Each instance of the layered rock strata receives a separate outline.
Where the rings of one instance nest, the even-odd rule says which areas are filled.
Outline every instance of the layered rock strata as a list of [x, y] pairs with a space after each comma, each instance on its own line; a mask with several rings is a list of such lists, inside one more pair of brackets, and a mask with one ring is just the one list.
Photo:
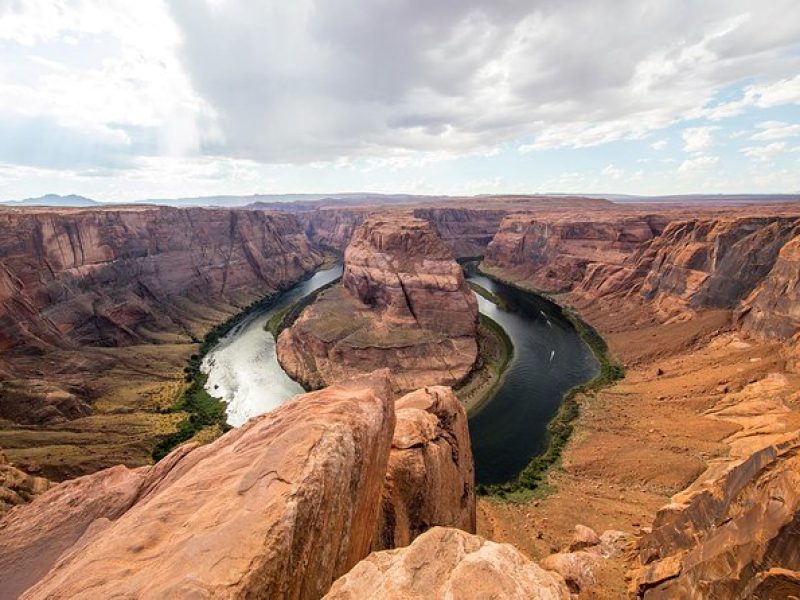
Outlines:
[[413, 211], [413, 216], [429, 221], [436, 230], [439, 236], [457, 258], [483, 256], [498, 229], [503, 218], [510, 212], [504, 209], [434, 208], [418, 208]]
[[477, 302], [466, 284], [461, 270], [428, 222], [410, 217], [372, 217], [359, 228], [345, 253], [345, 265], [342, 283], [322, 293], [279, 338], [277, 346], [279, 360], [289, 375], [309, 387], [319, 387], [379, 368], [390, 367], [395, 390], [403, 392], [430, 385], [453, 385], [465, 379], [477, 358]]
[[415, 391], [395, 401], [396, 423], [381, 500], [377, 534], [373, 547], [377, 550], [396, 548], [408, 545], [419, 535], [434, 526], [452, 527], [474, 533], [476, 525], [474, 479], [474, 468], [466, 412], [451, 388], [436, 386]]
[[117, 346], [168, 341], [163, 334], [171, 334], [174, 340], [190, 341], [191, 334], [200, 335], [209, 321], [201, 309], [213, 306], [227, 313], [297, 280], [320, 264], [320, 254], [311, 246], [299, 221], [289, 214], [215, 209], [154, 207], [122, 209], [2, 211], [0, 217], [0, 351], [34, 350], [81, 345]]
[[522, 281], [538, 289], [555, 292], [569, 291], [581, 286], [584, 279], [595, 280], [599, 286], [608, 286], [627, 273], [626, 259], [642, 245], [657, 236], [666, 224], [663, 218], [652, 216], [609, 219], [601, 214], [588, 218], [572, 218], [565, 216], [542, 217], [532, 214], [515, 214], [505, 218], [487, 250], [484, 265], [489, 271], [497, 270], [502, 277]]
[[47, 479], [27, 474], [13, 466], [0, 448], [0, 518], [11, 508], [30, 501], [36, 496], [47, 490], [51, 484]]
[[459, 530], [436, 527], [417, 538], [410, 546], [400, 549], [373, 553], [335, 583], [326, 596], [325, 600], [358, 600], [370, 598], [380, 598], [384, 600], [409, 600], [413, 598], [456, 598], [466, 600], [493, 598], [513, 600], [527, 600], [534, 598], [544, 600], [569, 599], [570, 594], [562, 578], [555, 573], [545, 570], [526, 558], [511, 545], [495, 543]]
[[55, 486], [32, 503], [12, 510], [0, 523], [0, 597], [34, 599], [120, 597], [152, 598], [185, 597], [241, 598], [246, 597], [320, 598], [335, 580], [368, 554], [373, 540], [378, 508], [394, 426], [394, 410], [384, 372], [299, 397], [204, 446], [182, 445], [155, 466], [131, 470], [120, 466]]
[[640, 559], [644, 565], [634, 578], [633, 591], [641, 597], [649, 599], [685, 597], [774, 598], [765, 592], [774, 586], [800, 593], [800, 473], [800, 438], [796, 437], [783, 443], [761, 449], [745, 459], [732, 464], [718, 477], [696, 484], [674, 498], [672, 503], [659, 511], [650, 533], [645, 534], [640, 541]]

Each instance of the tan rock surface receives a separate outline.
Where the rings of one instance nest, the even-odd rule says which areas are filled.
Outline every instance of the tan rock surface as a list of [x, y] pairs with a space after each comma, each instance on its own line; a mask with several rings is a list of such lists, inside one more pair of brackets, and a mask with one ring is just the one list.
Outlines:
[[[163, 598], [210, 597], [221, 598], [260, 597], [319, 598], [335, 579], [369, 553], [394, 425], [394, 413], [385, 372], [295, 398], [273, 412], [257, 418], [203, 447], [181, 446], [156, 466], [132, 471], [119, 467], [57, 486], [31, 504], [15, 509], [1, 523], [3, 547], [1, 577], [36, 577], [22, 598], [97, 598], [114, 597]], [[37, 556], [36, 549], [46, 549], [45, 557]]]
[[480, 600], [492, 599], [517, 600], [552, 600], [569, 598], [569, 593], [562, 579], [554, 573], [546, 571], [525, 557], [511, 545], [495, 543], [459, 530], [436, 527], [417, 538], [410, 546], [400, 549], [373, 553], [335, 583], [324, 599], [329, 600], [363, 600], [379, 598], [383, 600], [439, 599]]
[[371, 217], [359, 228], [345, 253], [345, 266], [342, 284], [323, 292], [278, 339], [277, 350], [279, 361], [290, 376], [310, 387], [318, 387], [380, 368], [390, 368], [395, 389], [404, 392], [430, 385], [455, 385], [468, 375], [477, 357], [477, 301], [465, 282], [462, 271], [428, 222], [407, 216]]
[[451, 527], [474, 533], [476, 525], [475, 514], [474, 466], [465, 410], [450, 388], [437, 386], [422, 389], [406, 395], [396, 401], [396, 423], [382, 496], [378, 524], [378, 531], [373, 548], [379, 550], [407, 546], [418, 536], [434, 526]]
[[48, 480], [41, 477], [30, 475], [12, 465], [0, 448], [0, 518], [13, 506], [28, 502], [48, 489], [52, 483]]

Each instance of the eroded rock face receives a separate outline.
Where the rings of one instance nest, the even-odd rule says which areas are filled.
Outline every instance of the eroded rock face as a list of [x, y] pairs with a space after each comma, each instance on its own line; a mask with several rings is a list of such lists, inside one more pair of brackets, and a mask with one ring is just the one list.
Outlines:
[[[660, 217], [628, 217], [609, 219], [601, 214], [593, 218], [541, 217], [530, 214], [515, 214], [505, 218], [487, 250], [484, 266], [506, 277], [522, 281], [541, 290], [564, 292], [581, 286], [585, 278], [590, 280], [583, 288], [599, 288], [608, 286], [621, 277], [620, 271], [627, 273], [625, 261], [635, 250], [658, 234], [664, 228], [665, 220]], [[594, 292], [603, 293], [603, 289]]]
[[310, 238], [320, 244], [343, 252], [351, 240], [355, 231], [374, 209], [366, 208], [321, 208], [298, 215], [300, 219], [306, 224], [306, 230]]
[[638, 260], [645, 263], [648, 269], [641, 288], [641, 295], [647, 300], [664, 306], [663, 310], [669, 311], [671, 306], [686, 306], [692, 308], [736, 308], [759, 284], [772, 268], [782, 247], [796, 234], [800, 223], [799, 219], [777, 218], [734, 218], [700, 219], [672, 222], [659, 237], [642, 252]]
[[380, 313], [384, 320], [417, 325], [422, 328], [455, 336], [474, 336], [477, 328], [477, 302], [465, 282], [462, 271], [429, 223], [424, 220], [404, 217], [387, 218], [373, 217], [358, 229], [345, 254], [345, 267], [342, 281], [345, 288], [365, 305]]
[[191, 308], [199, 306], [234, 304], [242, 305], [293, 282], [320, 264], [320, 254], [311, 247], [299, 221], [289, 214], [217, 209], [152, 207], [125, 209], [3, 211], [0, 218], [0, 350], [75, 344], [114, 346], [165, 341], [157, 333], [168, 332], [186, 336], [187, 331], [199, 331]]
[[420, 208], [413, 211], [413, 216], [429, 221], [436, 230], [439, 236], [456, 257], [475, 257], [484, 255], [488, 246], [498, 229], [503, 218], [508, 214], [508, 210], [498, 209], [440, 208]]
[[133, 470], [117, 467], [56, 486], [30, 504], [12, 510], [0, 523], [0, 591], [24, 591], [22, 598], [72, 598], [131, 597], [141, 598], [196, 597], [234, 598], [251, 597], [319, 598], [334, 580], [367, 555], [372, 544], [380, 494], [394, 427], [394, 412], [385, 372], [299, 397], [202, 447], [182, 446], [156, 465]]
[[562, 578], [555, 573], [545, 570], [526, 558], [511, 545], [495, 543], [459, 530], [436, 527], [418, 537], [410, 546], [396, 550], [373, 553], [335, 583], [324, 599], [329, 600], [359, 600], [375, 598], [386, 600], [408, 600], [422, 598], [455, 598], [466, 600], [493, 598], [513, 600], [529, 600], [533, 598], [543, 600], [568, 599], [570, 595]]
[[773, 267], [755, 289], [751, 295], [744, 303], [743, 328], [767, 339], [790, 339], [800, 331], [800, 235], [797, 235], [781, 248]]
[[50, 487], [50, 481], [44, 478], [30, 475], [13, 466], [0, 448], [0, 517], [14, 506], [26, 503], [45, 491]]
[[474, 476], [474, 467], [465, 409], [449, 387], [437, 386], [417, 390], [395, 401], [396, 423], [383, 491], [374, 550], [381, 550], [407, 546], [420, 534], [435, 526], [454, 527], [474, 534], [476, 526]]
[[428, 222], [408, 217], [372, 217], [360, 227], [345, 254], [345, 266], [342, 284], [323, 292], [279, 338], [277, 346], [280, 363], [292, 377], [310, 387], [316, 387], [347, 379], [358, 374], [386, 367], [390, 369], [395, 390], [402, 392], [436, 384], [454, 385], [468, 375], [477, 357], [477, 302], [466, 284], [461, 270]]
[[733, 463], [718, 477], [696, 484], [676, 497], [657, 514], [651, 531], [640, 539], [640, 560], [644, 566], [634, 575], [633, 591], [646, 599], [686, 597], [779, 597], [762, 594], [769, 589], [791, 589], [794, 594], [800, 593], [797, 575], [800, 569], [800, 441], [797, 437], [789, 441], [758, 450], [749, 457]]

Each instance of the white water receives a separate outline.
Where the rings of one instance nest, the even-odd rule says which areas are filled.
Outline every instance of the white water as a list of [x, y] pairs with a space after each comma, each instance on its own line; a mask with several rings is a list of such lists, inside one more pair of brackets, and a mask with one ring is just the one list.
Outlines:
[[341, 267], [320, 272], [286, 292], [272, 308], [250, 317], [220, 340], [217, 346], [206, 355], [201, 365], [202, 372], [207, 375], [206, 392], [227, 402], [227, 423], [238, 427], [251, 418], [274, 409], [290, 398], [304, 391], [302, 387], [286, 375], [277, 360], [273, 335], [264, 328], [271, 315], [288, 304], [322, 286], [341, 275]]

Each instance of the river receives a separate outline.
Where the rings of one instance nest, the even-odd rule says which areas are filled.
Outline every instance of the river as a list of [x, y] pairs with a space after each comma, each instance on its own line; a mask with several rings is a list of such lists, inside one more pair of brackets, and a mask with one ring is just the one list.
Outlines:
[[[468, 279], [481, 285], [502, 299], [503, 309], [478, 295], [479, 310], [495, 320], [506, 330], [514, 345], [514, 358], [494, 396], [470, 417], [469, 423], [478, 483], [497, 483], [511, 480], [526, 466], [532, 456], [542, 451], [547, 443], [546, 426], [558, 409], [563, 394], [572, 387], [588, 380], [596, 374], [598, 367], [593, 355], [557, 305], [537, 296], [497, 282], [473, 273]], [[210, 394], [227, 402], [228, 423], [237, 427], [253, 416], [272, 410], [304, 389], [287, 376], [277, 361], [274, 338], [264, 327], [272, 314], [341, 276], [341, 266], [316, 274], [285, 292], [278, 302], [268, 309], [251, 315], [220, 340], [219, 344], [206, 355], [200, 368], [208, 376], [206, 389]]]
[[312, 277], [299, 283], [282, 294], [279, 300], [269, 308], [251, 314], [221, 339], [217, 346], [206, 355], [201, 365], [201, 371], [207, 375], [206, 389], [209, 394], [227, 402], [227, 423], [237, 427], [252, 417], [272, 410], [294, 395], [304, 392], [303, 388], [284, 372], [277, 360], [274, 336], [264, 328], [271, 315], [341, 276], [343, 267], [337, 266], [331, 269], [318, 271]]

